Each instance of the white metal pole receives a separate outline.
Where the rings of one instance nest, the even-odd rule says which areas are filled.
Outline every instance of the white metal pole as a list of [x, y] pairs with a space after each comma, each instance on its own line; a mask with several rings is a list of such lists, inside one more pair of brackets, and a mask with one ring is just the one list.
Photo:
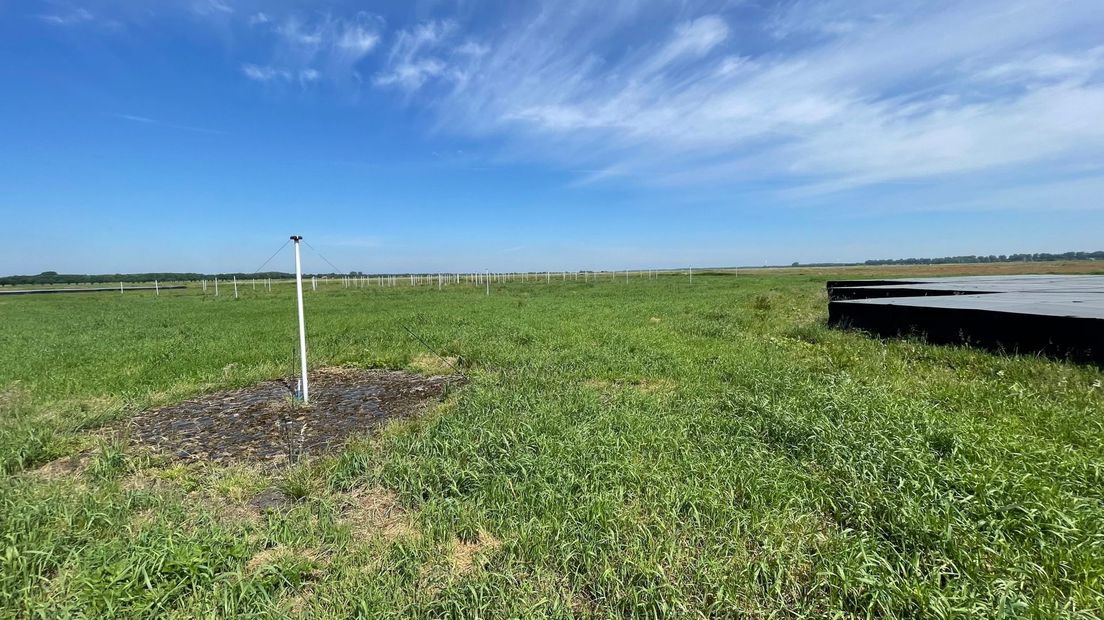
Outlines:
[[692, 284], [692, 278], [693, 274], [692, 267], [689, 267], [689, 283]]
[[218, 279], [216, 276], [214, 279], [214, 292], [215, 296], [219, 296], [218, 287]]
[[234, 295], [235, 299], [238, 299], [238, 288], [236, 278], [236, 274], [233, 278]]
[[159, 296], [159, 287], [158, 282], [155, 278], [155, 295]]
[[295, 252], [296, 284], [298, 315], [301, 370], [302, 398], [304, 403], [309, 403], [309, 393], [307, 367], [307, 355], [304, 310], [302, 283], [302, 277], [300, 253], [300, 244], [301, 236], [290, 236], [294, 242]]
[[121, 281], [120, 284], [119, 288], [121, 295], [123, 292], [123, 284]]

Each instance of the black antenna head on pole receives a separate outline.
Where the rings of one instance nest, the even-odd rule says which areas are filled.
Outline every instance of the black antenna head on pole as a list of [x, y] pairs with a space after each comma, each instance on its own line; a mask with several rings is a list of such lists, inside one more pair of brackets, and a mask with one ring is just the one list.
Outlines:
[[294, 241], [298, 241], [302, 240], [302, 236], [294, 235], [289, 238]]

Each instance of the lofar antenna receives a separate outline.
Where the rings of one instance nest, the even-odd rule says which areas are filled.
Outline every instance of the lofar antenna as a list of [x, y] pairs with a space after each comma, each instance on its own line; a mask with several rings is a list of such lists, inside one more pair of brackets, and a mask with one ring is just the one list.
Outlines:
[[301, 398], [304, 404], [309, 402], [309, 392], [307, 366], [307, 354], [304, 309], [300, 249], [300, 243], [302, 236], [294, 236], [289, 237], [294, 243], [297, 303], [298, 309], [299, 343], [301, 369]]

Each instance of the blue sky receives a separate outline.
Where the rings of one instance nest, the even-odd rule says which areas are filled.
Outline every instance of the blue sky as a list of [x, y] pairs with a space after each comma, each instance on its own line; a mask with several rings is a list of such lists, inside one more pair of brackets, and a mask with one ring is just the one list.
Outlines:
[[[292, 233], [301, 234], [342, 269], [371, 271], [606, 269], [861, 260], [869, 258], [1104, 248], [1104, 9], [1098, 0], [813, 0], [701, 2], [557, 0], [521, 2], [314, 2], [230, 0], [0, 1], [0, 213], [7, 235], [0, 253], [0, 272], [252, 271]], [[308, 250], [307, 270], [330, 270]], [[291, 268], [287, 253], [274, 266]]]

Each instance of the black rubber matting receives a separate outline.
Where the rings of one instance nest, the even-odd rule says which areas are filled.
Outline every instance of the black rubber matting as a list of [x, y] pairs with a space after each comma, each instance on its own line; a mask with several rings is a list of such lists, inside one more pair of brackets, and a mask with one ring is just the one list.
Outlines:
[[1104, 363], [1104, 276], [1086, 275], [1026, 275], [1022, 276], [988, 276], [894, 280], [853, 280], [828, 282], [829, 322], [835, 326], [857, 328], [888, 337], [917, 333], [936, 343], [963, 343], [1012, 352], [1046, 354]]

